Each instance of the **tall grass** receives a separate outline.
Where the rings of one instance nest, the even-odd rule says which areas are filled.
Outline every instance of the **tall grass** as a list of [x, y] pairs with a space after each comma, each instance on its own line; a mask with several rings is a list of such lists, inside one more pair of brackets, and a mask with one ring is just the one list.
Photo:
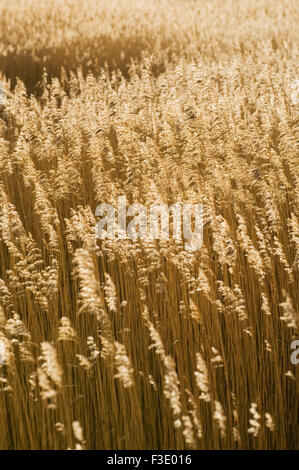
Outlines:
[[[298, 367], [291, 364], [291, 342], [298, 337], [299, 186], [298, 153], [298, 107], [292, 98], [292, 85], [299, 76], [295, 1], [165, 1], [41, 1], [31, 9], [31, 2], [12, 1], [8, 6], [0, 1], [0, 68], [6, 103], [0, 106], [0, 339], [5, 348], [5, 363], [0, 366], [0, 449], [298, 449]], [[202, 203], [204, 207], [204, 247], [192, 253], [172, 241], [95, 240], [95, 208], [102, 201], [116, 206], [119, 195], [126, 195], [129, 203]]]

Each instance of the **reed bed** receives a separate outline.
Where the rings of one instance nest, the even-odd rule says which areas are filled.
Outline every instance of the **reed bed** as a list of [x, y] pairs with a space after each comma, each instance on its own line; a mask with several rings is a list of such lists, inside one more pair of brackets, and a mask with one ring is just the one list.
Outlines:
[[[298, 146], [299, 91], [294, 87], [298, 78], [298, 11], [296, 0], [155, 1], [41, 0], [0, 2], [0, 66], [3, 97], [0, 106], [0, 339], [6, 357], [0, 368], [0, 449], [299, 449], [298, 417], [299, 367], [291, 363], [291, 341], [298, 339], [299, 187]], [[128, 203], [201, 203], [204, 207], [204, 244], [198, 251], [187, 251], [172, 240], [97, 240], [95, 209], [102, 201], [116, 206], [120, 195], [126, 195]]]

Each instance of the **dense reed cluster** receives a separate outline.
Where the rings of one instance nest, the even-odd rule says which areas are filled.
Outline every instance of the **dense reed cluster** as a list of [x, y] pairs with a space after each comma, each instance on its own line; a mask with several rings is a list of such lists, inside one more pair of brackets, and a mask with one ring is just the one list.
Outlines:
[[[291, 363], [291, 342], [299, 337], [298, 303], [299, 231], [299, 109], [294, 84], [298, 78], [298, 44], [296, 0], [261, 1], [132, 0], [26, 1], [0, 2], [0, 75], [3, 94], [0, 111], [0, 341], [5, 356], [0, 367], [0, 449], [298, 449], [299, 367]], [[186, 251], [183, 244], [168, 240], [97, 240], [95, 209], [102, 201], [117, 207], [117, 198], [125, 194], [129, 203], [202, 203], [204, 208], [204, 244], [198, 251]]]

